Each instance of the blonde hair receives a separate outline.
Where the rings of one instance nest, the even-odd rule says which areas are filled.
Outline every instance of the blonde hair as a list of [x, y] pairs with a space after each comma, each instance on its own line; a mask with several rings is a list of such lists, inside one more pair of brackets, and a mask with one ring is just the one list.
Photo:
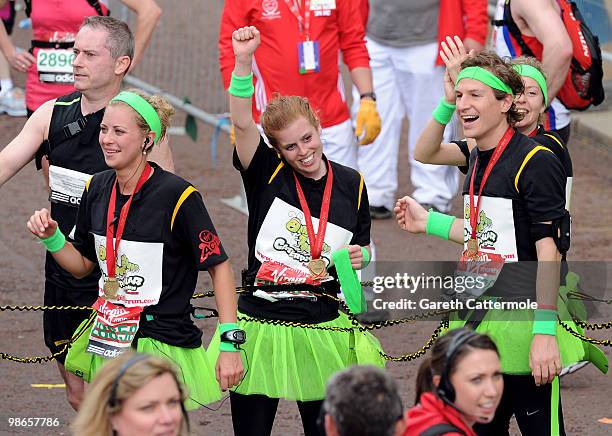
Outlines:
[[[167, 373], [171, 374], [176, 382], [182, 403], [187, 399], [187, 392], [179, 380], [177, 371], [173, 364], [167, 360], [158, 357], [131, 352], [127, 352], [105, 364], [96, 376], [87, 393], [76, 417], [71, 426], [73, 434], [80, 436], [108, 436], [113, 434], [110, 418], [114, 415], [120, 413], [124, 402], [142, 387], [152, 380]], [[183, 415], [180, 432], [181, 436], [187, 435], [189, 426], [186, 411], [182, 405]], [[113, 395], [113, 388], [116, 384]]]
[[[175, 110], [171, 104], [163, 97], [158, 95], [149, 95], [138, 89], [128, 89], [127, 91], [138, 95], [147, 101], [155, 110], [160, 118], [161, 128], [161, 137], [155, 141], [157, 143], [163, 139], [166, 135], [167, 130], [170, 125], [171, 118], [175, 114]], [[144, 135], [148, 134], [151, 130], [148, 124], [141, 115], [128, 105], [121, 101], [111, 101], [108, 106], [113, 106], [117, 104], [123, 104], [131, 108], [135, 115], [138, 126]]]
[[265, 111], [261, 115], [260, 120], [264, 133], [272, 146], [277, 147], [278, 143], [275, 133], [285, 128], [300, 117], [304, 117], [314, 127], [318, 129], [320, 125], [320, 121], [307, 98], [298, 96], [283, 96], [276, 93], [266, 107]]

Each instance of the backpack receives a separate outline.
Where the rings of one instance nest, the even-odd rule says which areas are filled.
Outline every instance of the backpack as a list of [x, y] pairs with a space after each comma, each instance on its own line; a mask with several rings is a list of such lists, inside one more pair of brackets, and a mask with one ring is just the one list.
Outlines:
[[[604, 99], [602, 56], [598, 37], [593, 34], [585, 22], [575, 2], [567, 0], [556, 0], [561, 10], [561, 19], [572, 42], [573, 52], [571, 63], [566, 80], [559, 91], [557, 97], [567, 109], [585, 110], [592, 105], [598, 106]], [[532, 51], [525, 42], [518, 27], [512, 17], [510, 10], [510, 0], [505, 0], [503, 20], [498, 20], [493, 23], [497, 26], [506, 25], [509, 31], [521, 48], [523, 55], [535, 57]]]
[[[87, 3], [96, 10], [97, 14], [101, 16], [108, 15], [110, 15], [110, 11], [109, 9], [108, 14], [104, 14], [104, 13], [100, 4], [99, 0], [87, 0]], [[30, 17], [32, 8], [31, 1], [32, 0], [24, 0], [25, 4], [25, 13], [28, 18]]]

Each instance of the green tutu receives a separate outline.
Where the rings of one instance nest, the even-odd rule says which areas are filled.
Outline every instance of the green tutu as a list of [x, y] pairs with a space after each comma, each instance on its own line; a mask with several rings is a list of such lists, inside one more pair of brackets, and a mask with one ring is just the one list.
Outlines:
[[[179, 377], [188, 390], [189, 396], [185, 403], [185, 407], [189, 410], [196, 409], [203, 405], [218, 401], [221, 397], [221, 392], [216, 379], [214, 361], [209, 361], [204, 347], [192, 348], [185, 348], [169, 345], [154, 339], [144, 337], [139, 338], [136, 351], [165, 358], [173, 362], [179, 370]], [[107, 360], [101, 356], [86, 352], [91, 326], [86, 326], [91, 319], [82, 322], [75, 332], [75, 336], [82, 332], [68, 350], [65, 366], [68, 371], [82, 378], [87, 382], [91, 382], [97, 373]]]
[[[510, 374], [531, 374], [531, 369], [529, 365], [529, 354], [533, 336], [532, 332], [534, 311], [527, 310], [488, 310], [476, 329], [478, 333], [487, 334], [495, 343], [498, 349], [503, 373]], [[560, 352], [562, 367], [569, 366], [585, 359], [585, 350], [582, 340], [572, 335], [558, 324], [556, 337]], [[451, 317], [449, 325], [449, 330], [463, 327], [467, 321]], [[580, 331], [572, 320], [563, 322], [575, 331]]]
[[[324, 399], [326, 383], [333, 373], [355, 364], [369, 364], [384, 368], [385, 362], [380, 353], [381, 347], [377, 339], [369, 333], [361, 332], [354, 327], [346, 314], [342, 313], [334, 320], [312, 325], [319, 327], [348, 328], [352, 331], [336, 331], [269, 324], [239, 313], [239, 325], [246, 333], [246, 342], [242, 347], [242, 356], [245, 372], [244, 380], [233, 391], [244, 395], [261, 394], [273, 398], [283, 398], [288, 400], [309, 401]], [[208, 354], [211, 361], [215, 361], [219, 353], [219, 334], [217, 331], [208, 347]]]

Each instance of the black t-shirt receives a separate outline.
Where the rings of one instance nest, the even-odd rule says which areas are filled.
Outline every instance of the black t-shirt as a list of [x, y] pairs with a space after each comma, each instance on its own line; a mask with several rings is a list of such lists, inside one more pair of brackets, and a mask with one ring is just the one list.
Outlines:
[[[532, 270], [536, 265], [517, 265], [516, 261], [537, 261], [536, 242], [531, 234], [532, 224], [557, 219], [565, 215], [565, 195], [566, 175], [561, 163], [555, 154], [517, 131], [491, 172], [483, 190], [478, 219], [477, 234], [479, 245], [482, 251], [500, 254], [505, 260], [506, 264], [494, 287], [486, 293], [490, 295], [506, 295], [510, 293], [524, 295], [535, 293], [535, 275], [524, 273]], [[464, 204], [464, 239], [466, 243], [471, 234], [469, 199], [469, 187], [472, 173], [477, 157], [478, 161], [474, 183], [475, 203], [477, 198], [484, 171], [495, 149], [480, 151], [476, 146], [470, 154], [468, 173], [463, 186]]]
[[[200, 346], [202, 333], [189, 317], [193, 307], [190, 301], [196, 286], [198, 271], [207, 269], [228, 259], [200, 195], [189, 183], [151, 163], [155, 171], [134, 196], [128, 214], [117, 258], [117, 277], [124, 292], [131, 295], [133, 305], [143, 305], [158, 298], [158, 303], [146, 306], [142, 314], [138, 335], [150, 337], [172, 345], [191, 348]], [[99, 264], [102, 271], [101, 284], [106, 275], [106, 217], [111, 191], [115, 181], [115, 172], [110, 170], [95, 175], [83, 195], [78, 215], [75, 236], [75, 247], [91, 261]], [[118, 194], [115, 215], [117, 221], [121, 208], [130, 196]]]
[[[307, 264], [310, 257], [310, 247], [296, 189], [293, 170], [261, 139], [256, 152], [247, 170], [243, 169], [235, 150], [234, 165], [241, 173], [246, 193], [249, 213], [248, 230], [248, 267], [246, 273], [246, 281], [251, 284], [262, 265], [262, 260], [286, 266], [297, 271], [307, 271]], [[329, 264], [331, 253], [348, 244], [368, 245], [370, 241], [370, 219], [367, 193], [363, 179], [357, 171], [330, 161], [333, 173], [333, 182], [331, 199], [322, 257]], [[295, 299], [271, 302], [256, 296], [241, 294], [238, 304], [241, 311], [249, 315], [262, 318], [290, 320], [311, 323], [324, 322], [338, 317], [338, 304], [327, 297], [319, 297], [316, 301]], [[314, 222], [319, 216], [327, 175], [317, 181], [297, 174]], [[339, 290], [334, 280], [325, 284], [331, 293]], [[328, 271], [335, 276], [333, 265]]]
[[[38, 155], [47, 155], [50, 167], [51, 205], [51, 215], [58, 222], [60, 230], [70, 239], [76, 222], [77, 211], [86, 180], [94, 174], [108, 169], [99, 142], [100, 124], [104, 114], [104, 109], [86, 116], [81, 115], [81, 95], [79, 91], [58, 98], [53, 109], [49, 130], [49, 140], [42, 144]], [[90, 275], [78, 280], [58, 265], [51, 255], [47, 252], [45, 268], [46, 279], [58, 286], [77, 290], [91, 300], [89, 304], [94, 303], [100, 271], [97, 266]], [[64, 134], [70, 130], [64, 126], [76, 122], [73, 127], [79, 126], [82, 130], [79, 134], [67, 140]]]

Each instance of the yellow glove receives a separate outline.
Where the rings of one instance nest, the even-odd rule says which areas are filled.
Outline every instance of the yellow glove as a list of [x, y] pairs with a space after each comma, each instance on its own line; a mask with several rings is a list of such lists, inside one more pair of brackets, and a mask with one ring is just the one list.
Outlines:
[[235, 129], [232, 123], [230, 130], [229, 136], [231, 145], [234, 146], [236, 145]]
[[[357, 114], [356, 123], [356, 135], [360, 141], [360, 145], [366, 145], [373, 142], [381, 131], [381, 120], [377, 111], [375, 101], [367, 99], [361, 99], [360, 106]], [[361, 138], [362, 133], [364, 133], [363, 138]], [[365, 134], [363, 131], [365, 127]]]

